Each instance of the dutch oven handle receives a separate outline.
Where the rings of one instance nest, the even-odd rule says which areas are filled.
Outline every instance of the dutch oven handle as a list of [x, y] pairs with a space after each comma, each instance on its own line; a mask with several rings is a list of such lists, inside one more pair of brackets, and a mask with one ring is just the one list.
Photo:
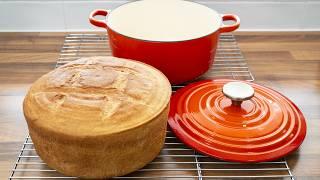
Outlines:
[[240, 24], [240, 19], [237, 15], [229, 14], [225, 14], [221, 15], [222, 17], [222, 21], [226, 21], [230, 20], [235, 21], [235, 23], [231, 25], [224, 25], [224, 24], [220, 27], [220, 31], [221, 33], [230, 32], [234, 31], [239, 28]]
[[91, 24], [98, 27], [107, 28], [107, 25], [105, 21], [103, 20], [99, 20], [95, 19], [95, 16], [99, 15], [102, 16], [107, 16], [108, 13], [107, 10], [102, 9], [98, 9], [93, 11], [92, 11], [89, 16], [89, 20]]

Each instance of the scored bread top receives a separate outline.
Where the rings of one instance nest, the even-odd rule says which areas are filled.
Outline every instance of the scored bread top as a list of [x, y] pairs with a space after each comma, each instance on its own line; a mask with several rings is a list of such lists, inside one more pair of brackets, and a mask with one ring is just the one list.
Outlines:
[[93, 136], [111, 134], [131, 129], [150, 121], [163, 111], [168, 105], [171, 94], [171, 87], [169, 82], [165, 76], [158, 70], [150, 66], [140, 62], [112, 57], [90, 57], [77, 60], [62, 66], [46, 74], [37, 80], [31, 87], [25, 98], [23, 106], [26, 119], [29, 125], [33, 125], [38, 128], [73, 136]]

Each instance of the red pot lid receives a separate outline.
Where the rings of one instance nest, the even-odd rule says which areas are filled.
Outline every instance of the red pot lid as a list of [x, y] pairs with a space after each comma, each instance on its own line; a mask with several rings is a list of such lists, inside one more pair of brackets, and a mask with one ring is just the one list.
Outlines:
[[243, 162], [255, 162], [275, 160], [288, 154], [298, 148], [304, 139], [306, 134], [306, 124], [302, 113], [290, 100], [274, 90], [252, 83], [240, 81], [228, 80], [207, 80], [191, 84], [177, 91], [171, 98], [171, 107], [168, 121], [170, 126], [179, 139], [194, 149], [210, 156], [224, 160]]

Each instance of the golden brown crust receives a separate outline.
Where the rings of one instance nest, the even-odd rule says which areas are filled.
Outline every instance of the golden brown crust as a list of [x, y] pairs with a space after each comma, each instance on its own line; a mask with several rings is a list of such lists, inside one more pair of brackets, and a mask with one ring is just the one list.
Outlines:
[[171, 92], [168, 81], [159, 71], [144, 64], [112, 57], [93, 57], [89, 58], [83, 58], [58, 68], [42, 77], [34, 83], [27, 95], [24, 102], [25, 115], [26, 115], [28, 122], [39, 128], [61, 133], [70, 136], [93, 136], [109, 134], [124, 131], [146, 123], [162, 111], [168, 103]]
[[142, 167], [156, 157], [163, 145], [165, 138], [171, 88], [169, 82], [162, 73], [150, 66], [134, 61], [125, 60], [113, 57], [91, 57], [78, 60], [63, 66], [43, 76], [33, 84], [25, 98], [23, 107], [30, 134], [37, 152], [42, 159], [51, 167], [66, 175], [88, 178], [100, 178], [125, 175]]
[[65, 175], [86, 178], [101, 178], [119, 176], [125, 175], [141, 168], [154, 159], [159, 153], [163, 146], [166, 134], [167, 121], [169, 106], [167, 106], [161, 114], [147, 124], [138, 127], [130, 131], [126, 131], [107, 136], [97, 138], [89, 141], [85, 139], [82, 139], [76, 142], [72, 141], [61, 141], [54, 136], [44, 136], [36, 129], [30, 126], [28, 127], [37, 152], [44, 162], [50, 167]]

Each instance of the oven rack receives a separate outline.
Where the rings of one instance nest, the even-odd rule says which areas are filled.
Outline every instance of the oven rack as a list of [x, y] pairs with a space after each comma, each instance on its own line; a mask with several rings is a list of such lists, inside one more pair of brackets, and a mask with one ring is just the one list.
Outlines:
[[[200, 154], [186, 146], [177, 139], [172, 132], [168, 130], [164, 146], [157, 158], [143, 168], [135, 172], [123, 177], [114, 177], [117, 179], [200, 179], [198, 180], [210, 179], [295, 179], [286, 160], [282, 159], [275, 161], [250, 164], [223, 161]], [[214, 63], [211, 69], [199, 79], [206, 79], [225, 78], [250, 81], [255, 80], [249, 69], [245, 59], [237, 44], [235, 37], [231, 34], [222, 34], [220, 39]], [[9, 180], [18, 179], [76, 179], [76, 177], [67, 177], [52, 169], [45, 164], [36, 153], [31, 138], [27, 135], [10, 175]], [[107, 37], [102, 34], [66, 34], [64, 45], [61, 50], [61, 55], [57, 62], [56, 67], [85, 56], [102, 56], [111, 55]], [[173, 90], [177, 90], [187, 84], [172, 86]]]
[[[284, 158], [277, 161], [265, 162], [249, 164], [222, 161], [202, 155], [187, 147], [176, 138], [171, 131], [167, 131], [166, 141], [164, 147], [156, 159], [141, 169], [126, 176], [120, 177], [116, 177], [113, 179], [197, 179], [201, 180], [208, 179], [289, 179], [294, 179], [287, 162]], [[47, 166], [40, 158], [35, 151], [31, 138], [27, 135], [11, 173], [10, 180], [19, 179], [31, 179], [35, 180], [40, 179], [78, 179], [75, 177], [68, 177], [63, 175]]]

